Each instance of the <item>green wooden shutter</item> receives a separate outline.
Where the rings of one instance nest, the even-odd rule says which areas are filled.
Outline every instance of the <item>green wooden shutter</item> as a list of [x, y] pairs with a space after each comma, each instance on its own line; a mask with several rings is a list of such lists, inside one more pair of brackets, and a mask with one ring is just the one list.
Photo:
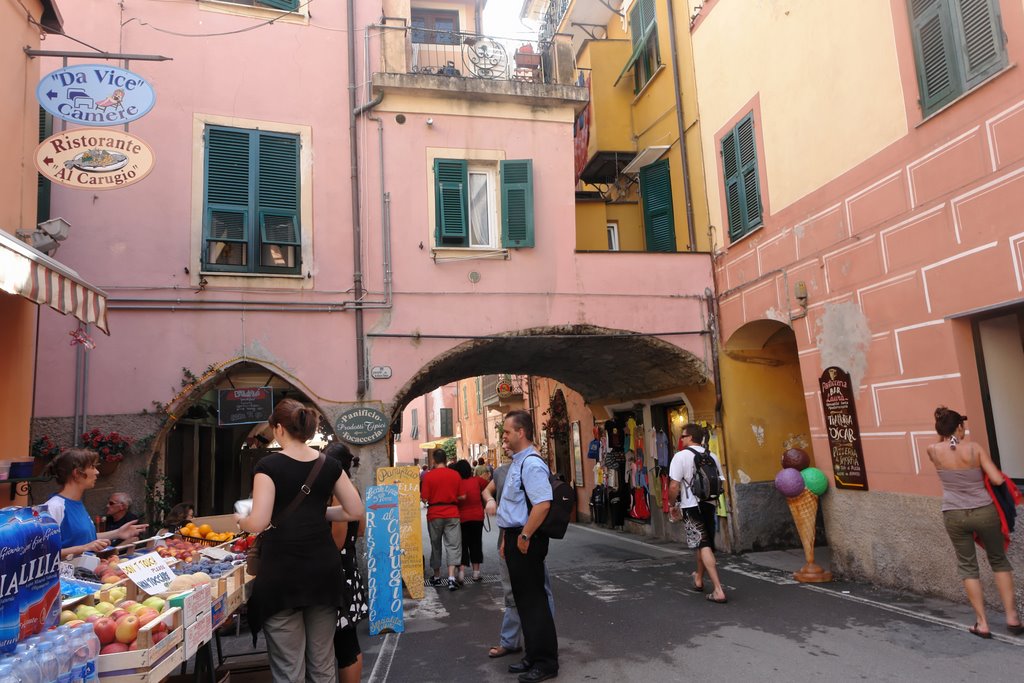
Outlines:
[[923, 113], [927, 115], [955, 98], [962, 90], [959, 77], [959, 69], [954, 42], [951, 18], [946, 0], [909, 0], [911, 14], [913, 43], [914, 45], [920, 96]]
[[745, 228], [748, 231], [761, 224], [762, 218], [757, 161], [757, 152], [753, 118], [752, 114], [748, 114], [738, 125], [736, 130], [740, 178], [743, 191], [743, 213]]
[[644, 33], [655, 23], [656, 17], [655, 0], [641, 0], [638, 4], [640, 9], [640, 15]]
[[676, 246], [670, 170], [668, 160], [662, 160], [641, 168], [639, 174], [647, 252], [676, 252]]
[[636, 3], [630, 12], [629, 17], [629, 22], [632, 45], [635, 50], [643, 35], [645, 28], [642, 21], [642, 12], [640, 3]]
[[997, 4], [991, 0], [954, 0], [953, 12], [962, 42], [961, 46], [962, 64], [965, 90], [973, 87], [1004, 67], [1007, 59], [1003, 42], [1003, 34]]
[[[50, 211], [52, 182], [41, 173], [37, 173], [37, 215], [36, 220], [37, 224], [50, 219]], [[38, 142], [42, 142], [52, 134], [53, 124], [53, 116], [39, 106], [39, 119]]]
[[434, 159], [435, 187], [435, 233], [437, 246], [468, 246], [468, 166], [466, 160]]
[[[206, 248], [203, 255], [204, 264], [211, 266], [219, 265], [237, 268], [250, 262], [246, 255], [249, 237], [249, 223], [251, 195], [252, 161], [250, 157], [251, 135], [246, 131], [209, 127], [206, 131], [206, 170], [204, 220]], [[231, 243], [241, 245], [232, 253], [236, 256], [229, 263], [207, 263], [210, 242]]]
[[[300, 247], [300, 224], [299, 220], [300, 198], [300, 171], [299, 167], [300, 145], [298, 137], [259, 133], [258, 160], [257, 200], [261, 243]], [[300, 267], [297, 253], [296, 268]]]
[[518, 248], [533, 247], [535, 243], [533, 182], [532, 181], [532, 160], [505, 160], [500, 162], [502, 231], [502, 245], [506, 248]]
[[739, 172], [740, 165], [738, 159], [737, 138], [735, 129], [722, 138], [721, 151], [723, 163], [723, 173], [725, 184], [728, 226], [730, 239], [735, 239], [743, 235], [745, 231], [742, 206], [742, 191], [741, 176]]
[[258, 0], [258, 4], [282, 10], [293, 11], [297, 11], [299, 4], [299, 0]]

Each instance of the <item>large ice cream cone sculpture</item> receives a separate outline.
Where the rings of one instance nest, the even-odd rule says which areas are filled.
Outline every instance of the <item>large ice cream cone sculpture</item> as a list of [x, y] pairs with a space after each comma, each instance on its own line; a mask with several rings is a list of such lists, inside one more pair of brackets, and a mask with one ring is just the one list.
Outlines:
[[796, 497], [786, 499], [792, 516], [795, 522], [805, 555], [805, 564], [801, 569], [794, 573], [794, 578], [802, 582], [827, 582], [832, 580], [832, 574], [824, 570], [814, 562], [814, 550], [816, 530], [816, 520], [818, 508], [818, 496], [806, 488]]

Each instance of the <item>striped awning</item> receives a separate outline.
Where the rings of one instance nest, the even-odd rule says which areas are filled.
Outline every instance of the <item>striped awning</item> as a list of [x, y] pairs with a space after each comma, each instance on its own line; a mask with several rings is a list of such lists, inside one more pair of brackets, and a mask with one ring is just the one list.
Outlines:
[[26, 244], [4, 230], [0, 230], [0, 290], [24, 297], [39, 304], [45, 304], [65, 315], [70, 314], [82, 322], [94, 325], [109, 336], [107, 317], [107, 295], [101, 290], [87, 283], [73, 270]]

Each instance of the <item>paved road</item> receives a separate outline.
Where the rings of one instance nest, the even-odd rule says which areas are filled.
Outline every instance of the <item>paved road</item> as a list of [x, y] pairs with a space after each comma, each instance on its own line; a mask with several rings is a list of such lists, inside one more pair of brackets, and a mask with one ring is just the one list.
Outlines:
[[[693, 566], [692, 553], [673, 545], [648, 543], [634, 536], [576, 525], [562, 541], [552, 542], [549, 564], [555, 594], [562, 681], [676, 681], [680, 680], [747, 681], [1019, 681], [1024, 640], [998, 634], [1002, 619], [992, 619], [998, 637], [987, 642], [966, 633], [970, 614], [964, 606], [882, 591], [863, 584], [833, 583], [823, 587], [796, 584], [785, 571], [763, 565], [781, 560], [780, 567], [793, 560], [784, 554], [723, 558], [723, 577], [730, 603], [715, 606], [686, 589]], [[406, 633], [370, 638], [362, 624], [366, 679], [372, 683], [516, 681], [505, 669], [511, 658], [488, 660], [486, 650], [496, 643], [502, 605], [494, 552], [495, 535], [485, 537], [485, 581], [454, 592], [429, 588], [423, 602], [407, 601]]]

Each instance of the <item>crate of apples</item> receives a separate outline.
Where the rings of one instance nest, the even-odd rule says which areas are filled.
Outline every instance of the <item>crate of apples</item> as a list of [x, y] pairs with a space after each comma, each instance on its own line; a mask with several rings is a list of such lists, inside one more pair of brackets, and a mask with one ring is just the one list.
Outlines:
[[[147, 648], [157, 644], [169, 634], [168, 619], [161, 619], [161, 614], [169, 608], [165, 599], [158, 597], [148, 597], [144, 601], [122, 600], [117, 602], [101, 601], [92, 606], [82, 605], [76, 611], [66, 610], [60, 614], [60, 625], [74, 626], [84, 622], [91, 623], [101, 645], [100, 655], [121, 653]], [[144, 629], [145, 638], [140, 642], [140, 631]], [[146, 629], [151, 622], [158, 622]]]
[[198, 526], [190, 522], [179, 529], [179, 533], [186, 538], [195, 541], [205, 542], [204, 545], [214, 545], [233, 539], [235, 534], [229, 531], [221, 532], [214, 531], [208, 524], [202, 524]]

